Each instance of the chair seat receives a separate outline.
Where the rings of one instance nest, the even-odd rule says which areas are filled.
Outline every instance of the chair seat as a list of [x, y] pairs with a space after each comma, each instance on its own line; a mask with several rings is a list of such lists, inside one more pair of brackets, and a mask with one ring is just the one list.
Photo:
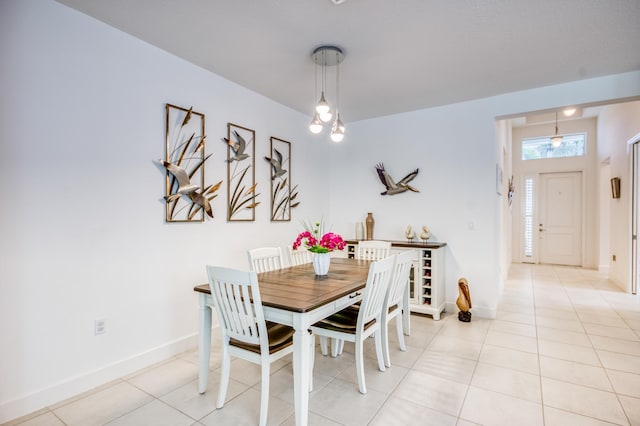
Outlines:
[[[352, 306], [346, 308], [312, 325], [316, 327], [336, 331], [354, 334], [356, 333], [356, 327], [359, 309]], [[364, 325], [364, 331], [376, 323], [375, 318]]]
[[[281, 349], [293, 344], [293, 335], [295, 331], [292, 327], [267, 321], [266, 322], [269, 346], [269, 353], [271, 354], [280, 350]], [[260, 345], [256, 344], [250, 344], [231, 338], [228, 344], [251, 351], [260, 355]]]

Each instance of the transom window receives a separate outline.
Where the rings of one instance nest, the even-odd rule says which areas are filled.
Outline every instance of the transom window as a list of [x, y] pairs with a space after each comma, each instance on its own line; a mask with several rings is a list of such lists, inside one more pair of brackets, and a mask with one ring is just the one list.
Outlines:
[[586, 134], [582, 133], [580, 134], [571, 134], [562, 136], [562, 141], [560, 145], [554, 148], [551, 142], [551, 137], [527, 138], [522, 140], [522, 160], [528, 160], [554, 158], [585, 156]]

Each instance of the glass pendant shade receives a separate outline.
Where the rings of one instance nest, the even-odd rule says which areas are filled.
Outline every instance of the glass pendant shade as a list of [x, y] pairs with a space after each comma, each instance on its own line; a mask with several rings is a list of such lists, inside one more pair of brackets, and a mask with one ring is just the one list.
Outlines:
[[319, 119], [324, 123], [330, 122], [333, 116], [332, 112], [329, 110], [328, 112], [319, 114]]
[[344, 138], [344, 134], [345, 128], [344, 124], [340, 118], [339, 114], [340, 113], [336, 114], [336, 120], [333, 124], [332, 127], [331, 136], [330, 136], [332, 141], [335, 142], [341, 142]]
[[317, 105], [316, 106], [316, 112], [321, 115], [325, 114], [330, 112], [330, 106], [326, 100], [325, 98], [324, 91], [323, 91], [321, 95], [321, 97]]
[[322, 131], [323, 125], [319, 115], [318, 112], [316, 112], [309, 126], [310, 131], [315, 134], [319, 133]]

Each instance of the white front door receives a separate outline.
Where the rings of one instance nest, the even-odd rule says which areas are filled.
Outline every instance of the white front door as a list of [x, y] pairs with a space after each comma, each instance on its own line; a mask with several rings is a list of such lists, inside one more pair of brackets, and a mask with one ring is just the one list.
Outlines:
[[566, 173], [546, 173], [540, 174], [539, 196], [539, 259], [540, 263], [581, 266], [582, 226], [581, 220], [582, 216], [582, 172], [568, 172]]

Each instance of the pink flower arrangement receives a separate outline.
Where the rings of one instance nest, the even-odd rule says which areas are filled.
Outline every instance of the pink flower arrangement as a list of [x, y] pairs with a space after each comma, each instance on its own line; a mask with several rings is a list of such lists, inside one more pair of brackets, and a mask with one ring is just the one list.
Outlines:
[[331, 232], [324, 233], [324, 227], [322, 222], [317, 222], [313, 228], [305, 224], [305, 231], [301, 232], [293, 243], [293, 248], [294, 250], [303, 245], [311, 252], [318, 253], [327, 253], [336, 250], [343, 250], [346, 244], [342, 237], [338, 234]]

